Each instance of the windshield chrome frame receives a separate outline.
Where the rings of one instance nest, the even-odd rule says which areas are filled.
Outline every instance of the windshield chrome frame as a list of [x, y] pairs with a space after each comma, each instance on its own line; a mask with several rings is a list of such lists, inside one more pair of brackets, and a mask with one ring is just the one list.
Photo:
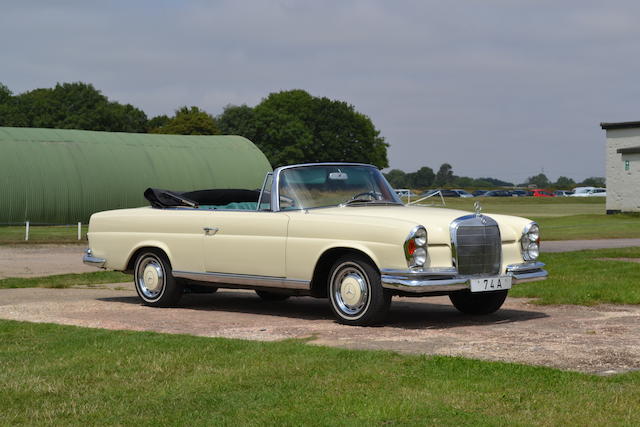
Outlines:
[[[319, 163], [308, 163], [284, 166], [276, 168], [273, 172], [272, 190], [271, 197], [271, 208], [273, 212], [279, 212], [280, 208], [279, 185], [281, 172], [288, 169], [319, 166], [361, 166], [373, 168], [380, 171], [378, 168], [372, 165], [363, 163], [337, 162], [323, 162]], [[298, 209], [291, 209], [291, 211], [296, 210], [302, 210], [315, 209], [313, 208], [300, 208]], [[326, 207], [336, 207], [339, 205], [332, 205]], [[385, 179], [391, 190], [392, 188]], [[402, 206], [402, 203], [398, 204]]]

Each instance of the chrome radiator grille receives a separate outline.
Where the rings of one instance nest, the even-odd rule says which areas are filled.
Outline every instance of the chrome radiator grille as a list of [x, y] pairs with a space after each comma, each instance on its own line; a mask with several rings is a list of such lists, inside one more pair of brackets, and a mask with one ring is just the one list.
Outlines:
[[456, 219], [451, 226], [453, 257], [454, 262], [459, 274], [466, 275], [491, 274], [499, 274], [501, 259], [501, 238], [497, 223], [491, 217], [471, 215]]

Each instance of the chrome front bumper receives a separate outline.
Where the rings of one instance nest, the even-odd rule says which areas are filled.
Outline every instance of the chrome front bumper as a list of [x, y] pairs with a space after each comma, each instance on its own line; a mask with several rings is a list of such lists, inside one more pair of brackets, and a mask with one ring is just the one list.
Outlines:
[[[382, 284], [384, 288], [419, 294], [439, 293], [443, 292], [470, 289], [470, 278], [482, 278], [478, 276], [466, 276], [458, 275], [456, 268], [433, 268], [420, 271], [383, 269], [381, 277]], [[548, 272], [542, 268], [546, 265], [540, 262], [525, 263], [508, 265], [502, 276], [511, 276], [513, 284], [546, 279]]]
[[93, 256], [91, 249], [87, 249], [84, 256], [83, 257], [83, 263], [90, 266], [98, 268], [104, 268], [104, 266], [106, 262], [106, 260], [102, 258], [98, 258]]

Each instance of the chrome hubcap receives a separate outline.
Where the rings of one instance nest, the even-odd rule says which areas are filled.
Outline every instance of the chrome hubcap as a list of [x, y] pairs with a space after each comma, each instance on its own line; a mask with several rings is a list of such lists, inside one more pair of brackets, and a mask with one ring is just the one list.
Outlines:
[[335, 271], [331, 281], [331, 290], [335, 303], [341, 312], [350, 317], [357, 316], [363, 312], [369, 301], [369, 287], [367, 277], [357, 264], [351, 263], [345, 263], [338, 267]]
[[140, 261], [136, 270], [136, 283], [139, 289], [144, 296], [151, 299], [155, 298], [162, 292], [164, 285], [164, 270], [159, 260], [152, 256], [147, 256]]

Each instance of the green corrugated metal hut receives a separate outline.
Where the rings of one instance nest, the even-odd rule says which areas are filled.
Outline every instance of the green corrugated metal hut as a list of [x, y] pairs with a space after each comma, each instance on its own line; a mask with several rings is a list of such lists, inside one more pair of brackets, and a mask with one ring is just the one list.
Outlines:
[[148, 205], [142, 194], [147, 187], [164, 188], [183, 191], [214, 188], [232, 188], [255, 189], [260, 187], [266, 173], [271, 167], [266, 157], [251, 141], [239, 136], [190, 136], [103, 132], [75, 130], [0, 127], [0, 224], [27, 222], [48, 224], [71, 224], [79, 221], [86, 222], [92, 213], [104, 210]]

